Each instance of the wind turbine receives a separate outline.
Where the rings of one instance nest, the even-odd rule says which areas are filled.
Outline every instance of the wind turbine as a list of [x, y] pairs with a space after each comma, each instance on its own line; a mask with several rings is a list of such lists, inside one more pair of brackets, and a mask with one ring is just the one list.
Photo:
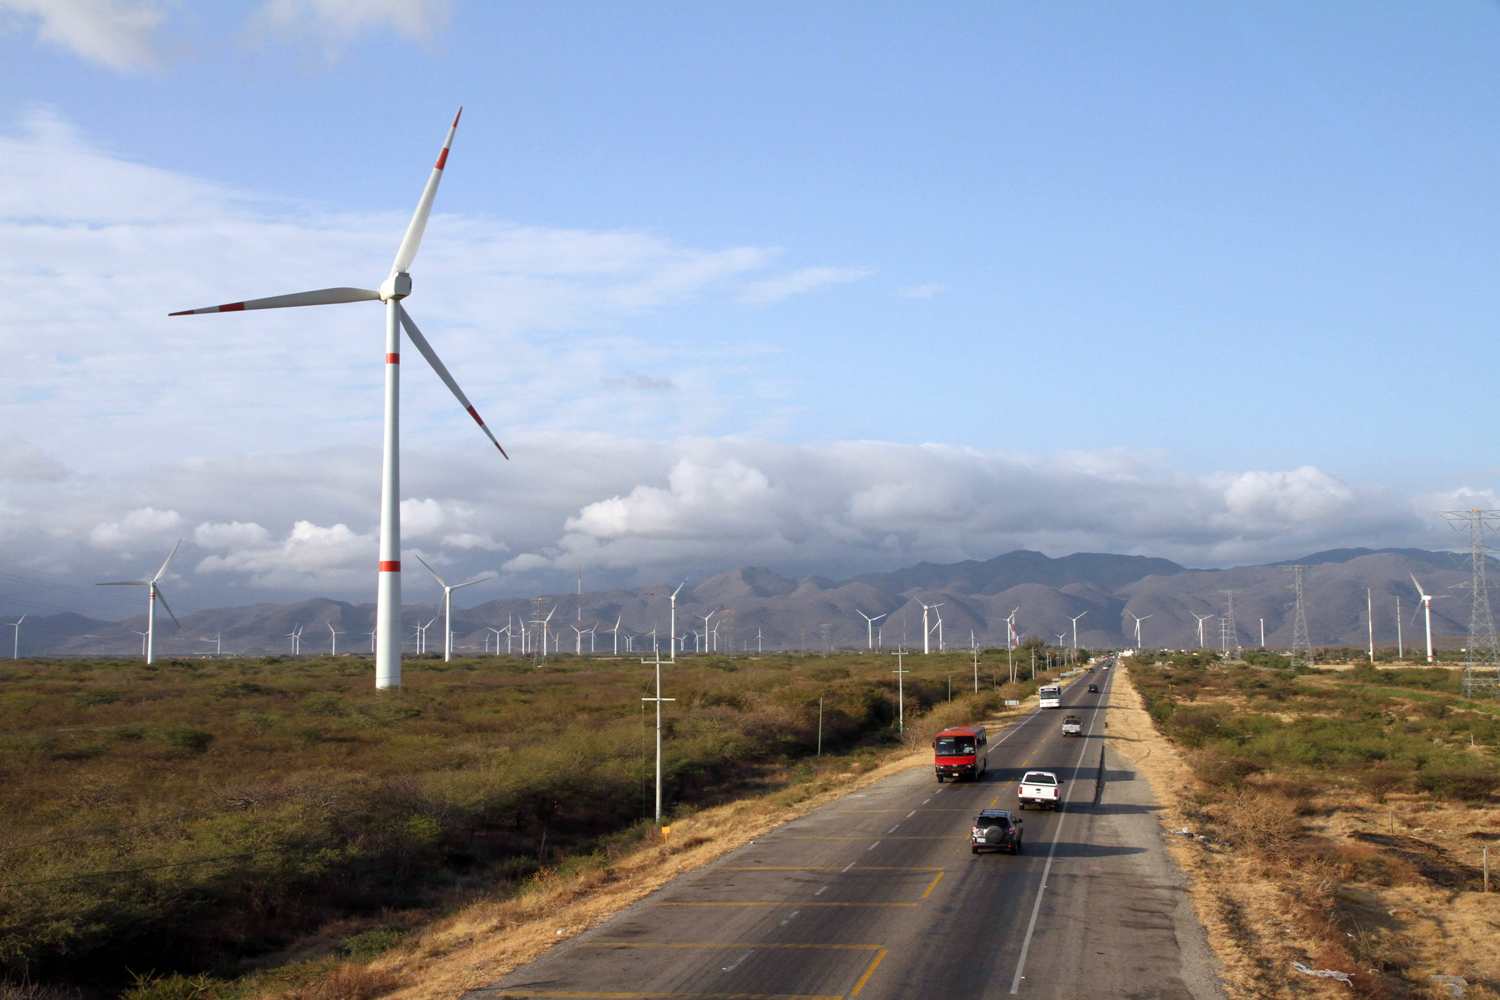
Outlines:
[[1076, 654], [1078, 648], [1077, 637], [1077, 622], [1089, 612], [1087, 610], [1078, 616], [1071, 618], [1072, 626], [1073, 649]]
[[154, 612], [155, 604], [159, 599], [176, 626], [180, 629], [180, 625], [171, 610], [157, 583], [165, 573], [182, 540], [180, 538], [171, 552], [155, 575], [148, 580], [107, 582], [96, 584], [102, 586], [130, 586], [139, 585], [148, 587], [148, 617], [144, 653], [146, 664], [154, 663]]
[[298, 624], [294, 626], [294, 630], [285, 636], [292, 640], [292, 655], [300, 655], [300, 638], [302, 631], [302, 626]]
[[331, 634], [331, 656], [336, 657], [336, 638], [339, 633], [334, 629], [331, 623], [325, 623], [329, 629]]
[[541, 655], [544, 659], [547, 654], [547, 642], [549, 634], [549, 624], [552, 616], [556, 610], [555, 604], [543, 620], [536, 620], [532, 623], [541, 625], [542, 640], [541, 649]]
[[135, 634], [141, 636], [142, 644], [142, 656], [146, 655], [147, 651], [147, 639], [149, 635], [149, 632], [145, 632], [134, 630], [130, 630]]
[[1142, 648], [1141, 627], [1141, 623], [1153, 615], [1141, 616], [1137, 616], [1131, 612], [1126, 612], [1132, 616], [1135, 620], [1135, 634], [1136, 648], [1138, 651]]
[[400, 302], [413, 291], [408, 271], [418, 251], [461, 113], [459, 108], [396, 255], [389, 274], [378, 290], [347, 287], [328, 288], [169, 313], [173, 316], [371, 301], [381, 301], [386, 307], [384, 413], [376, 626], [377, 633], [376, 688], [401, 687], [401, 631], [399, 439], [399, 383], [400, 333], [403, 327], [413, 344], [504, 457], [509, 458]]
[[1423, 591], [1422, 587], [1413, 574], [1410, 575], [1418, 592], [1425, 617], [1426, 633], [1426, 661], [1430, 663], [1434, 662], [1431, 625], [1431, 603], [1434, 599], [1433, 595], [1430, 595]]
[[873, 617], [866, 615], [858, 609], [855, 610], [867, 620], [868, 649], [874, 650], [874, 640], [873, 627], [875, 622], [887, 617], [888, 613]]
[[483, 582], [490, 577], [481, 577], [456, 585], [449, 585], [419, 556], [415, 556], [444, 589], [443, 604], [445, 620], [445, 645], [444, 658], [445, 662], [450, 661], [452, 650], [451, 617], [451, 595], [452, 591]]
[[495, 645], [493, 655], [498, 656], [499, 639], [502, 634], [508, 634], [509, 624], [505, 630], [497, 629], [490, 627], [486, 627], [486, 631], [494, 634], [494, 641]]
[[[624, 617], [624, 613], [615, 616], [615, 627], [604, 630], [615, 638], [615, 654], [617, 658], [619, 654], [619, 623]], [[672, 627], [676, 629], [676, 616], [673, 612], [673, 623]], [[675, 648], [672, 655], [676, 654]]]
[[[935, 611], [937, 620], [936, 627], [939, 639], [939, 649], [940, 653], [945, 652], [945, 645], [943, 627], [943, 621], [941, 617], [940, 611]], [[934, 605], [935, 609], [943, 605]]]
[[216, 656], [222, 654], [222, 642], [221, 644], [222, 632], [211, 638], [207, 637], [200, 638], [200, 641], [212, 641], [216, 643]]
[[1200, 649], [1204, 648], [1205, 641], [1204, 636], [1203, 623], [1214, 616], [1212, 614], [1200, 615], [1190, 612], [1197, 620], [1198, 636]]
[[15, 630], [14, 634], [13, 651], [13, 659], [18, 659], [19, 637], [19, 629], [27, 614], [23, 614], [18, 621], [14, 623], [6, 623]]
[[929, 611], [941, 606], [940, 604], [928, 605], [919, 601], [923, 609], [924, 652], [924, 655], [930, 655], [930, 638], [929, 617]]
[[[719, 613], [720, 609], [716, 609], [707, 615], [696, 616], [704, 619], [704, 631], [701, 645], [706, 649], [698, 651], [706, 651], [710, 636], [708, 622], [714, 615]], [[695, 648], [700, 644], [695, 642]]]
[[578, 625], [573, 623], [572, 627], [576, 634], [576, 646], [575, 655], [581, 657], [582, 650], [581, 645], [582, 635], [587, 631], [583, 629]]

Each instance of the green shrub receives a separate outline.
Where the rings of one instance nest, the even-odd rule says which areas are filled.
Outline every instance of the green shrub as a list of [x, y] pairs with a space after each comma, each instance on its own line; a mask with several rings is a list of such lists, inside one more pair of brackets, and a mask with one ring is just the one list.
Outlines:
[[179, 725], [166, 728], [162, 732], [162, 737], [168, 744], [181, 749], [197, 753], [205, 752], [215, 740], [214, 734], [193, 725]]
[[398, 944], [403, 935], [399, 928], [383, 927], [353, 935], [344, 939], [339, 950], [349, 958], [361, 961], [367, 961], [374, 958]]

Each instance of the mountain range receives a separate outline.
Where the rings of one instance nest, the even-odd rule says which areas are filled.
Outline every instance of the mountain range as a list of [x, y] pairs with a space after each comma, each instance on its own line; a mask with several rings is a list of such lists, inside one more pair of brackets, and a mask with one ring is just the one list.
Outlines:
[[[841, 580], [812, 576], [790, 579], [763, 567], [743, 566], [681, 589], [677, 603], [677, 629], [690, 651], [699, 643], [721, 649], [864, 648], [872, 630], [883, 647], [922, 648], [923, 604], [930, 605], [931, 645], [942, 640], [949, 649], [1004, 645], [1007, 618], [1015, 609], [1018, 634], [1071, 644], [1075, 616], [1079, 646], [1097, 648], [1132, 647], [1138, 615], [1143, 646], [1183, 648], [1198, 645], [1200, 617], [1205, 646], [1220, 646], [1232, 592], [1236, 643], [1266, 645], [1287, 648], [1292, 640], [1293, 562], [1213, 570], [1187, 569], [1166, 559], [1082, 552], [1058, 558], [1020, 549], [985, 561], [929, 563]], [[1408, 647], [1422, 641], [1414, 574], [1433, 600], [1433, 634], [1452, 639], [1467, 634], [1469, 571], [1455, 554], [1414, 549], [1337, 549], [1301, 558], [1304, 598], [1313, 645], [1363, 645], [1367, 640], [1366, 590], [1373, 598], [1376, 645], [1395, 645], [1400, 600], [1402, 637]], [[519, 622], [552, 613], [548, 647], [607, 654], [649, 650], [652, 629], [665, 645], [672, 583], [650, 588], [555, 594], [532, 599], [492, 600], [452, 612], [456, 648], [466, 653], [499, 648], [507, 639], [493, 632], [513, 624], [510, 648], [519, 652]], [[158, 655], [289, 653], [292, 632], [302, 627], [302, 653], [345, 652], [368, 651], [375, 606], [316, 598], [293, 604], [212, 609], [183, 616], [180, 630], [158, 613]], [[114, 623], [70, 613], [28, 617], [19, 637], [22, 655], [138, 654], [146, 616]], [[427, 650], [441, 650], [440, 604], [406, 604], [402, 613], [414, 651], [417, 626], [438, 617], [428, 634]], [[879, 619], [870, 628], [861, 614]]]

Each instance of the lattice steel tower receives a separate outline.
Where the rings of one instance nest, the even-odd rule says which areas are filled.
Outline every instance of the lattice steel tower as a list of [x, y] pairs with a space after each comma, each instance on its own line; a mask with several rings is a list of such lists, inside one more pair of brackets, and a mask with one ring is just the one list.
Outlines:
[[1221, 657], [1225, 660], [1241, 656], [1241, 647], [1239, 643], [1233, 603], [1233, 590], [1221, 591], [1227, 596], [1227, 607], [1226, 614], [1220, 618], [1221, 644]]
[[1295, 593], [1293, 637], [1290, 656], [1291, 664], [1295, 667], [1299, 661], [1299, 649], [1303, 652], [1301, 661], [1310, 668], [1313, 664], [1313, 654], [1305, 608], [1302, 573], [1304, 566], [1294, 564], [1292, 568], [1294, 575], [1293, 588]]
[[1500, 510], [1469, 510], [1440, 512], [1457, 531], [1468, 530], [1470, 549], [1467, 558], [1471, 568], [1471, 583], [1461, 586], [1471, 590], [1471, 612], [1462, 685], [1463, 697], [1500, 696], [1500, 643], [1497, 639], [1491, 608], [1488, 600], [1486, 575], [1487, 561], [1486, 530], [1493, 531], [1500, 522]]

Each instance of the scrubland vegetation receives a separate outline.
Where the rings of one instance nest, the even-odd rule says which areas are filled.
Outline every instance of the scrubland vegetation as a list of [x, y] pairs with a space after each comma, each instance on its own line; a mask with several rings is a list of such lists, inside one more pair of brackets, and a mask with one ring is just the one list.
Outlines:
[[[649, 833], [654, 749], [642, 696], [651, 694], [651, 670], [635, 661], [555, 659], [544, 665], [501, 657], [408, 661], [403, 691], [376, 694], [363, 658], [128, 661], [20, 661], [0, 671], [0, 977], [103, 997], [126, 991], [139, 1000], [199, 1000], [265, 988], [264, 972], [308, 959], [307, 940], [323, 942], [321, 956], [370, 957], [430, 921], [475, 900], [521, 892], [537, 878], [608, 861], [632, 850]], [[786, 789], [817, 776], [818, 699], [823, 698], [823, 751], [847, 769], [903, 744], [895, 728], [896, 684], [890, 655], [769, 656], [762, 658], [691, 657], [664, 669], [666, 708], [664, 771], [668, 812], [676, 817], [727, 799]], [[962, 691], [971, 678], [967, 654], [906, 661], [907, 744], [1035, 687], [1013, 686], [945, 706], [949, 673]], [[383, 989], [369, 983], [347, 991], [373, 997]]]
[[1461, 975], [1469, 979], [1468, 997], [1500, 997], [1500, 951], [1493, 946], [1500, 915], [1500, 851], [1492, 846], [1492, 894], [1483, 895], [1481, 864], [1484, 846], [1500, 839], [1500, 702], [1459, 698], [1460, 670], [1437, 667], [1293, 671], [1279, 658], [1262, 654], [1257, 664], [1223, 664], [1202, 656], [1179, 654], [1168, 659], [1130, 664], [1130, 676], [1157, 728], [1179, 748], [1192, 776], [1177, 813], [1191, 835], [1202, 890], [1214, 895], [1217, 924], [1233, 941], [1218, 941], [1245, 959], [1238, 968], [1245, 995], [1274, 997], [1351, 990], [1341, 983], [1298, 974], [1291, 961], [1351, 974], [1354, 996], [1426, 998], [1447, 990], [1432, 975]]

